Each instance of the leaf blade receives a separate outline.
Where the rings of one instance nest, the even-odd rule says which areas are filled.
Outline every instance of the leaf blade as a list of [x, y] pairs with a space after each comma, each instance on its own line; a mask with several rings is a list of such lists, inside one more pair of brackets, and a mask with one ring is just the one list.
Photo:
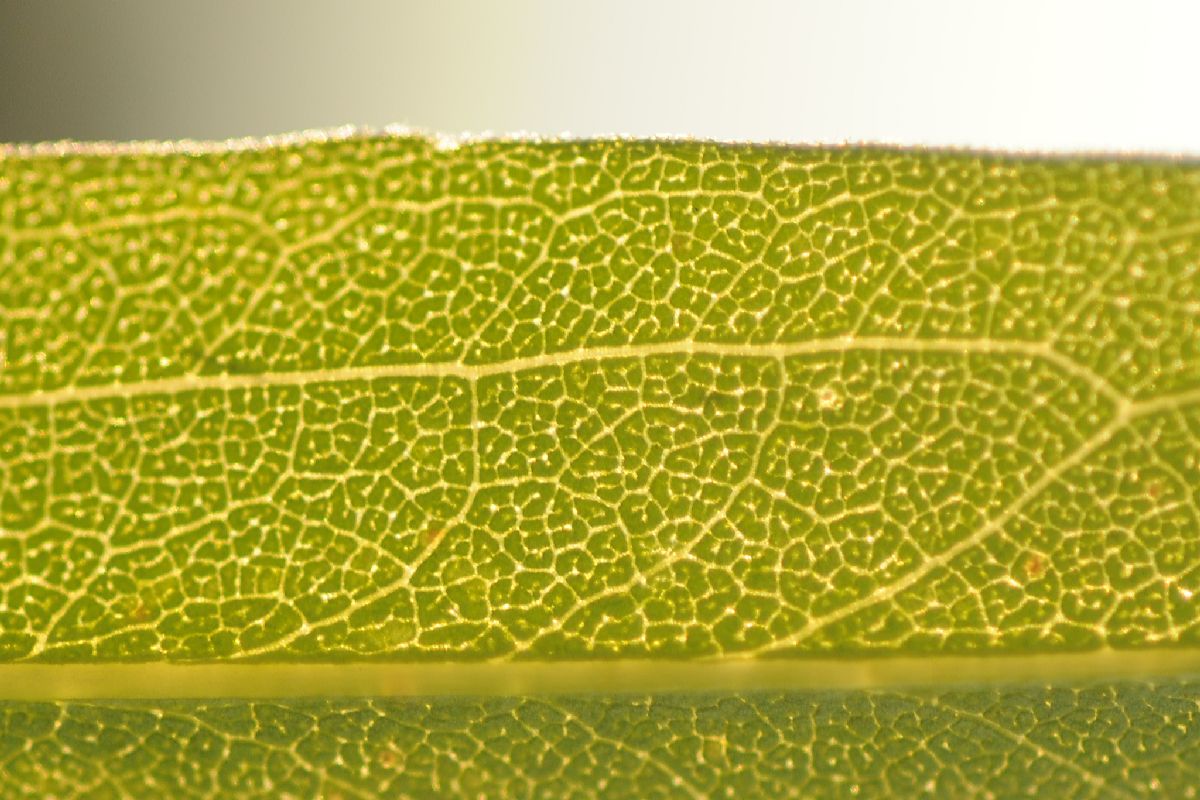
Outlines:
[[[1193, 427], [1200, 373], [1196, 339], [1196, 169], [1180, 164], [1011, 159], [959, 154], [619, 142], [486, 142], [440, 152], [420, 137], [383, 137], [242, 152], [5, 157], [5, 185], [26, 187], [4, 204], [3, 257], [11, 275], [0, 412], [9, 441], [2, 522], [12, 559], [28, 566], [7, 580], [16, 608], [0, 633], [3, 656], [52, 660], [343, 656], [574, 657], [742, 653], [1063, 649], [1193, 642], [1197, 619], [1188, 601], [1200, 584], [1187, 534], [1197, 523]], [[46, 555], [66, 547], [65, 569]], [[71, 280], [56, 289], [56, 263]]]
[[809, 796], [951, 795], [1129, 797], [1184, 789], [1196, 782], [1195, 741], [1197, 686], [1187, 681], [1152, 685], [1125, 683], [1070, 689], [1020, 686], [935, 693], [869, 692], [706, 694], [639, 696], [337, 700], [20, 703], [0, 703], [0, 730], [7, 745], [0, 786], [7, 794], [71, 796], [82, 790], [127, 795], [169, 791], [173, 796], [274, 795], [366, 797], [463, 795], [524, 796], [536, 791], [563, 796], [699, 796], [803, 794]]

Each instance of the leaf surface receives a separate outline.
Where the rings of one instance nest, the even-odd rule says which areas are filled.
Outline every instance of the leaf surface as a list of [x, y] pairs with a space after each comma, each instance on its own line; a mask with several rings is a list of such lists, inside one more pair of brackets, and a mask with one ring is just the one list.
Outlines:
[[0, 704], [1, 757], [0, 792], [33, 796], [334, 797], [456, 796], [633, 797], [1030, 797], [1128, 798], [1194, 795], [1200, 752], [1196, 734], [1200, 691], [1193, 681], [1151, 685], [1123, 683], [1079, 689], [985, 689], [929, 694], [896, 692], [752, 693], [739, 695], [577, 696], [494, 698], [122, 703]]
[[[420, 136], [292, 141], [266, 148], [26, 148], [0, 154], [0, 659], [63, 665], [137, 661], [577, 660], [928, 657], [955, 655], [1107, 654], [1195, 646], [1200, 623], [1200, 169], [1183, 163], [676, 142], [470, 142], [447, 148]], [[745, 764], [749, 790], [775, 794], [778, 768], [817, 795], [896, 783], [875, 765], [825, 766], [811, 733], [824, 703], [860, 705], [887, 759], [921, 741], [932, 761], [910, 771], [954, 793], [1065, 781], [1099, 797], [1110, 774], [1132, 793], [1182, 775], [1030, 744], [1028, 730], [1066, 725], [1055, 716], [994, 724], [1011, 735], [980, 746], [1014, 783], [989, 784], [960, 743], [986, 728], [978, 709], [1004, 709], [996, 688], [979, 688], [971, 710], [887, 692], [634, 701], [518, 698], [428, 703], [385, 699], [307, 706], [295, 700], [210, 706], [217, 719], [299, 714], [320, 747], [342, 747], [311, 720], [358, 719], [354, 753], [387, 730], [441, 730], [421, 715], [460, 714], [445, 734], [485, 760], [471, 766], [420, 748], [423, 792], [515, 781], [504, 793], [545, 784], [472, 727], [534, 714], [528, 757], [559, 764], [562, 789], [596, 790], [582, 764], [662, 747], [667, 765], [622, 776], [629, 786], [704, 794], [741, 786], [741, 766], [684, 776], [701, 718], [761, 719], [761, 749], [772, 736], [807, 756], [780, 762], [765, 748]], [[196, 738], [209, 705], [129, 707], [95, 703], [6, 706], [13, 744], [32, 740], [48, 760], [80, 716], [140, 765], [159, 725], [176, 724]], [[162, 778], [180, 791], [213, 792], [237, 754], [269, 745], [256, 728], [215, 733], [211, 773]], [[1115, 683], [1096, 690], [1138, 737], [1167, 736], [1136, 704], [1168, 702], [1154, 690]], [[303, 793], [330, 790], [333, 772], [299, 752], [300, 733], [272, 755]], [[630, 713], [644, 717], [647, 744], [629, 741], [595, 727]], [[1078, 716], [1080, 747], [1118, 746], [1114, 727]], [[76, 774], [129, 794], [124, 780], [83, 755]], [[259, 756], [245, 789], [270, 791]], [[570, 735], [574, 756], [534, 752]], [[346, 778], [347, 796], [388, 786]], [[949, 762], [930, 748], [955, 729]], [[1184, 739], [1169, 738], [1170, 762], [1179, 766]], [[20, 778], [22, 791], [66, 792]]]

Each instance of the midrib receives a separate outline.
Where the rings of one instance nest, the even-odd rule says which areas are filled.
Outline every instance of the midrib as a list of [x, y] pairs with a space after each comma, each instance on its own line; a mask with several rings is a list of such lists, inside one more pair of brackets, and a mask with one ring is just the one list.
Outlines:
[[541, 662], [415, 663], [356, 662], [309, 664], [292, 663], [126, 664], [0, 664], [0, 700], [263, 698], [312, 697], [394, 697], [436, 695], [520, 695], [595, 692], [644, 694], [677, 691], [739, 692], [765, 690], [886, 690], [999, 685], [1019, 683], [1074, 685], [1125, 680], [1164, 680], [1200, 674], [1200, 648], [1098, 651], [1057, 654], [949, 656], [867, 656], [848, 658], [814, 658], [658, 660], [654, 659]]
[[685, 341], [592, 347], [481, 364], [454, 362], [423, 362], [388, 365], [358, 366], [322, 370], [234, 374], [192, 375], [135, 382], [61, 388], [22, 394], [0, 395], [0, 408], [16, 408], [206, 390], [223, 390], [388, 378], [456, 378], [471, 380], [543, 367], [562, 366], [605, 359], [640, 358], [663, 355], [699, 355], [778, 359], [798, 355], [861, 351], [923, 352], [1021, 355], [1048, 361], [1092, 386], [1097, 392], [1119, 403], [1128, 399], [1101, 376], [1041, 342], [1017, 340], [908, 338], [843, 336], [790, 343], [739, 344]]

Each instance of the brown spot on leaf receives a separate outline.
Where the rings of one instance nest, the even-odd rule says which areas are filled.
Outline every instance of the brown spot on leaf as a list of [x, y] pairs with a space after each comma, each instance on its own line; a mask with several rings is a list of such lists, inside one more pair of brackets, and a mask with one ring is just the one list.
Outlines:
[[1164, 489], [1163, 484], [1157, 480], [1151, 480], [1146, 486], [1146, 493], [1149, 498], [1153, 500], [1156, 500], [1162, 496]]
[[1036, 580], [1044, 574], [1045, 570], [1045, 564], [1043, 558], [1037, 554], [1031, 554], [1026, 559], [1024, 565], [1024, 570], [1028, 578]]

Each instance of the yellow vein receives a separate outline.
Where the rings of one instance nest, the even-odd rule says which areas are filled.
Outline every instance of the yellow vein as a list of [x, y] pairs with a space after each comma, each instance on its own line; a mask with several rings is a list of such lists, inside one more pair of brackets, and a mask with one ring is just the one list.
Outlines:
[[1001, 529], [1027, 505], [1072, 468], [1080, 464], [1136, 418], [1183, 406], [1200, 401], [1200, 388], [1136, 402], [1127, 400], [1118, 404], [1116, 415], [1105, 425], [1090, 436], [1071, 453], [1041, 474], [1016, 500], [970, 535], [944, 550], [922, 561], [918, 567], [895, 580], [880, 586], [874, 591], [821, 616], [812, 618], [803, 627], [786, 637], [744, 654], [750, 656], [760, 653], [782, 650], [799, 644], [827, 626], [875, 604], [892, 599], [936, 570], [947, 565], [961, 553], [978, 545], [991, 535]]
[[470, 380], [546, 367], [560, 367], [591, 361], [628, 358], [643, 359], [655, 356], [698, 355], [780, 359], [793, 356], [859, 351], [879, 351], [1017, 355], [1046, 360], [1086, 383], [1098, 393], [1120, 406], [1129, 399], [1100, 375], [1041, 342], [1018, 340], [968, 339], [933, 339], [843, 336], [790, 343], [747, 344], [686, 341], [591, 347], [562, 352], [522, 357], [491, 363], [423, 362], [388, 365], [353, 366], [320, 370], [239, 374], [188, 375], [127, 383], [64, 387], [21, 394], [0, 395], [0, 408], [17, 408], [210, 390], [226, 391], [266, 387], [393, 378], [456, 378]]
[[732, 656], [690, 660], [634, 659], [621, 660], [445, 662], [344, 661], [320, 663], [271, 662], [245, 663], [0, 663], [0, 700], [345, 697], [388, 697], [438, 695], [547, 695], [596, 691], [645, 694], [680, 691], [854, 690], [885, 691], [953, 686], [1072, 685], [1102, 681], [1136, 680], [1158, 682], [1200, 676], [1200, 647], [1127, 650], [1104, 648], [1085, 652], [1057, 653], [831, 658], [775, 658], [743, 659]]

